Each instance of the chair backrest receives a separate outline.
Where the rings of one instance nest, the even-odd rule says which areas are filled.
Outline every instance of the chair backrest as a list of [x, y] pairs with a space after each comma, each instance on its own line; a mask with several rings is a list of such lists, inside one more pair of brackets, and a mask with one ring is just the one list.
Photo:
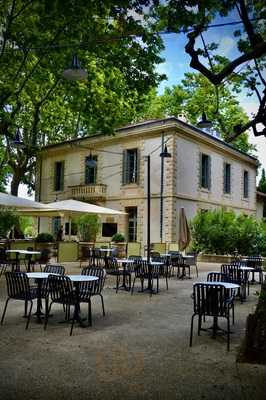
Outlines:
[[221, 272], [227, 276], [225, 278], [227, 282], [235, 283], [241, 285], [241, 284], [243, 273], [244, 272], [240, 270], [240, 266], [235, 264], [225, 264], [221, 265]]
[[150, 254], [151, 259], [152, 258], [156, 257], [160, 257], [160, 253], [156, 251], [152, 251]]
[[85, 246], [81, 246], [81, 256], [80, 254], [81, 258], [82, 259], [86, 259], [90, 257], [91, 253], [91, 251], [89, 247]]
[[7, 260], [7, 254], [5, 249], [4, 248], [0, 248], [0, 264], [1, 262], [5, 263]]
[[190, 257], [186, 259], [186, 263], [190, 265], [196, 265], [197, 261], [197, 253], [195, 252], [190, 252], [186, 253], [187, 256], [191, 256]]
[[61, 265], [57, 264], [48, 264], [44, 267], [43, 272], [50, 273], [58, 274], [63, 275], [65, 274], [65, 267]]
[[7, 289], [8, 297], [16, 299], [29, 299], [31, 298], [29, 280], [25, 272], [11, 272], [9, 271], [5, 273], [7, 285]]
[[193, 289], [194, 313], [207, 316], [215, 316], [220, 317], [226, 316], [227, 311], [226, 304], [225, 299], [226, 301], [226, 290], [224, 286], [219, 284], [215, 285], [216, 284], [195, 283]]
[[253, 268], [258, 269], [259, 267], [260, 269], [262, 265], [262, 261], [263, 261], [261, 256], [249, 256], [247, 262], [247, 266]]
[[131, 255], [127, 258], [129, 259], [138, 260], [142, 260], [142, 256], [140, 255]]
[[49, 291], [51, 298], [52, 301], [56, 303], [60, 303], [69, 304], [73, 302], [74, 297], [73, 292], [73, 288], [72, 283], [69, 277], [62, 275], [49, 275], [48, 278], [48, 283]]
[[93, 294], [100, 294], [103, 289], [105, 281], [106, 276], [106, 272], [105, 269], [93, 267], [88, 266], [90, 267], [84, 267], [82, 270], [82, 275], [86, 275], [98, 277], [99, 279], [96, 281], [89, 282], [85, 282], [80, 286], [80, 290], [82, 290], [85, 286], [86, 290], [88, 287], [92, 293]]
[[226, 274], [219, 272], [209, 272], [207, 276], [207, 281], [210, 282], [225, 282], [226, 280]]
[[109, 256], [105, 258], [105, 268], [108, 270], [106, 271], [111, 270], [118, 270], [118, 264], [116, 259], [110, 256]]

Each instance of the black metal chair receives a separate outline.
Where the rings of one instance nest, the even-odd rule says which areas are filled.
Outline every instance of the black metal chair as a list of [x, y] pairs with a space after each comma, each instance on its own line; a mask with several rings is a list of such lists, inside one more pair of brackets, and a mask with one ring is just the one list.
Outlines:
[[48, 264], [44, 267], [43, 272], [48, 273], [58, 274], [61, 275], [65, 275], [65, 267], [63, 265], [57, 264]]
[[191, 267], [195, 267], [196, 271], [197, 278], [198, 276], [197, 257], [197, 253], [191, 252], [190, 252], [185, 255], [190, 256], [192, 257], [190, 258], [185, 258], [184, 261], [184, 266], [185, 276], [186, 274], [186, 268], [188, 271], [188, 277], [191, 278]]
[[92, 252], [90, 248], [86, 246], [81, 246], [80, 250], [81, 252], [79, 259], [80, 263], [80, 268], [82, 264], [82, 262], [88, 262], [92, 254]]
[[[248, 274], [247, 272], [240, 269], [240, 265], [238, 264], [224, 264], [222, 265], [221, 266], [221, 272], [227, 276], [225, 278], [227, 282], [229, 282], [234, 283], [240, 286], [239, 291], [239, 295], [241, 303], [242, 303], [245, 298], [246, 300], [246, 297], [247, 293], [246, 288], [248, 285]], [[248, 292], [249, 294], [249, 289]]]
[[89, 282], [84, 282], [80, 283], [79, 290], [79, 303], [88, 303], [88, 323], [91, 327], [92, 322], [91, 309], [91, 298], [95, 296], [100, 296], [102, 306], [103, 316], [105, 316], [105, 310], [103, 297], [102, 292], [104, 286], [106, 275], [106, 271], [101, 268], [87, 267], [82, 268], [82, 275], [88, 275], [98, 277], [98, 280]]
[[45, 316], [45, 320], [44, 329], [48, 328], [47, 327], [48, 321], [51, 309], [51, 308], [54, 303], [63, 305], [67, 312], [66, 319], [69, 320], [70, 316], [70, 307], [73, 306], [74, 308], [70, 333], [70, 337], [72, 335], [75, 318], [76, 307], [78, 307], [78, 299], [73, 288], [72, 283], [69, 277], [62, 275], [49, 275], [47, 280], [48, 284], [48, 288], [51, 299], [51, 301]]
[[131, 270], [127, 270], [121, 269], [120, 268], [118, 264], [116, 259], [112, 257], [106, 257], [106, 272], [109, 276], [110, 275], [116, 276], [116, 293], [118, 292], [120, 283], [120, 278], [125, 276], [125, 278], [126, 280], [127, 278], [129, 287], [131, 287]]
[[[227, 275], [223, 273], [219, 272], [209, 272], [207, 276], [207, 281], [210, 282], [227, 282]], [[234, 305], [235, 291], [236, 290], [232, 289], [233, 290], [227, 289], [228, 294], [228, 298], [230, 301], [230, 307], [232, 310], [232, 321], [234, 325]]]
[[[141, 290], [143, 293], [144, 289], [144, 284], [145, 280], [149, 282], [149, 279], [151, 282], [151, 288], [153, 290], [154, 280], [155, 278], [157, 285], [156, 290], [158, 294], [159, 290], [159, 280], [160, 274], [159, 270], [160, 266], [149, 266], [147, 262], [148, 261], [141, 260], [137, 260], [136, 258], [134, 265], [133, 264], [134, 272], [134, 276], [133, 283], [131, 289], [131, 294], [133, 294], [136, 280], [139, 279], [141, 283]], [[152, 290], [151, 291], [151, 295], [152, 294]]]
[[215, 337], [217, 332], [218, 327], [217, 322], [219, 317], [226, 318], [227, 322], [227, 350], [230, 351], [230, 309], [231, 305], [227, 295], [227, 291], [223, 285], [217, 284], [218, 285], [213, 284], [197, 283], [193, 285], [193, 306], [194, 312], [191, 319], [190, 340], [190, 348], [192, 345], [193, 331], [193, 327], [194, 317], [198, 314], [198, 334], [199, 336], [202, 329], [202, 318], [205, 318], [207, 316], [213, 317], [213, 337]]
[[166, 284], [166, 288], [168, 291], [168, 285], [169, 267], [169, 262], [167, 258], [168, 257], [154, 256], [156, 257], [152, 257], [152, 261], [155, 262], [161, 263], [164, 265], [159, 265], [158, 263], [157, 267], [155, 264], [153, 267], [153, 274], [158, 274], [159, 278], [165, 278]]
[[249, 256], [246, 263], [247, 267], [254, 268], [254, 271], [252, 271], [252, 278], [251, 282], [255, 282], [255, 273], [258, 273], [259, 275], [259, 283], [263, 283], [263, 270], [262, 268], [263, 260], [261, 256]]
[[[176, 268], [176, 274], [177, 278], [183, 278], [185, 275], [185, 265], [184, 260], [181, 253], [176, 252], [171, 255], [171, 269], [174, 271]], [[181, 274], [180, 272], [181, 270]]]
[[27, 275], [23, 272], [11, 272], [9, 271], [5, 273], [7, 285], [7, 291], [8, 295], [3, 312], [1, 322], [1, 326], [4, 320], [8, 303], [10, 299], [19, 300], [24, 301], [26, 311], [27, 307], [27, 303], [30, 302], [30, 308], [27, 317], [26, 329], [28, 329], [29, 323], [30, 321], [32, 308], [33, 304], [33, 300], [37, 298], [37, 292], [36, 288], [31, 288], [29, 282]]

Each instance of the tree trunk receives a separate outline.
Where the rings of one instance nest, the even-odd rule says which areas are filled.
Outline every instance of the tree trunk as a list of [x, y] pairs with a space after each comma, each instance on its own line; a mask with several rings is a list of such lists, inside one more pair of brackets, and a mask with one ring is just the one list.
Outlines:
[[20, 170], [16, 170], [13, 175], [11, 183], [11, 194], [15, 196], [18, 196], [18, 191], [19, 185], [23, 176], [23, 174]]

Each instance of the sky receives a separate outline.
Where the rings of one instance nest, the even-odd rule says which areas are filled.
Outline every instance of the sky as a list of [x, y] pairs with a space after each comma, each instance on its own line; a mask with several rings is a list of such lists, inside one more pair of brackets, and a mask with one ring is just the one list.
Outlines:
[[[185, 34], [175, 34], [171, 33], [162, 36], [165, 48], [161, 55], [165, 61], [157, 66], [157, 71], [166, 75], [168, 79], [161, 83], [158, 89], [158, 93], [161, 94], [165, 87], [175, 85], [181, 82], [186, 72], [195, 71], [189, 67], [190, 58], [185, 52], [184, 48], [186, 43], [186, 38]], [[215, 42], [219, 44], [218, 53], [231, 59], [236, 57], [239, 53], [238, 52], [233, 34], [234, 29], [242, 29], [242, 25], [228, 26], [223, 27], [211, 28], [204, 34], [204, 38], [207, 43], [211, 42]], [[250, 134], [250, 143], [257, 145], [257, 156], [261, 164], [258, 176], [258, 180], [261, 173], [261, 168], [266, 168], [266, 138], [263, 136], [255, 138], [252, 132]], [[239, 96], [239, 101], [241, 105], [249, 116], [250, 115], [255, 112], [258, 106], [256, 98], [251, 97], [247, 97], [244, 91]], [[236, 15], [230, 14], [225, 22], [225, 20], [214, 19], [214, 23], [237, 21], [240, 18]], [[20, 185], [19, 192], [19, 196], [30, 198], [27, 194], [27, 189], [24, 185]]]

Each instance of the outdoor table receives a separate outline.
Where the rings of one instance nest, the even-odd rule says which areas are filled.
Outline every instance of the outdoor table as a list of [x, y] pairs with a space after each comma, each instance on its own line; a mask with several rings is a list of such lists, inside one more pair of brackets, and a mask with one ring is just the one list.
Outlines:
[[32, 255], [39, 255], [42, 253], [39, 251], [35, 251], [20, 249], [15, 249], [11, 250], [6, 250], [6, 253], [15, 253], [16, 255], [16, 270], [19, 270], [19, 254], [29, 255], [28, 263], [27, 272], [30, 272], [30, 267], [31, 259]]
[[119, 289], [122, 289], [128, 291], [130, 290], [130, 286], [129, 288], [126, 284], [126, 266], [130, 264], [134, 264], [135, 262], [135, 260], [133, 259], [116, 259], [116, 260], [118, 264], [122, 264], [123, 270], [123, 281], [121, 286], [119, 286]]
[[[85, 275], [67, 275], [73, 283], [74, 285], [76, 294], [78, 299], [79, 299], [79, 284], [83, 282], [92, 282], [98, 280], [99, 278], [95, 276]], [[82, 321], [82, 319], [80, 315], [80, 309], [79, 300], [75, 305], [74, 314], [73, 318], [78, 322], [81, 327], [85, 327], [85, 326]]]
[[[228, 282], [223, 282], [219, 281], [215, 282], [203, 281], [199, 281], [194, 283], [193, 282], [193, 286], [198, 283], [210, 286], [214, 286], [218, 285], [226, 287], [225, 288], [225, 289], [235, 291], [239, 289], [240, 287], [240, 285]], [[210, 328], [213, 332], [213, 336], [214, 338], [218, 330], [224, 332], [224, 330], [219, 327], [218, 324], [218, 318], [217, 316], [213, 316], [213, 325], [210, 327], [206, 329], [210, 330]]]
[[48, 279], [48, 276], [51, 275], [58, 275], [56, 274], [41, 272], [27, 272], [26, 274], [29, 279], [35, 279], [37, 282], [37, 309], [35, 314], [37, 318], [37, 322], [40, 323], [42, 322], [41, 317], [43, 315], [44, 315], [41, 310], [42, 308], [42, 300], [41, 296], [42, 288], [42, 284], [44, 279]]

